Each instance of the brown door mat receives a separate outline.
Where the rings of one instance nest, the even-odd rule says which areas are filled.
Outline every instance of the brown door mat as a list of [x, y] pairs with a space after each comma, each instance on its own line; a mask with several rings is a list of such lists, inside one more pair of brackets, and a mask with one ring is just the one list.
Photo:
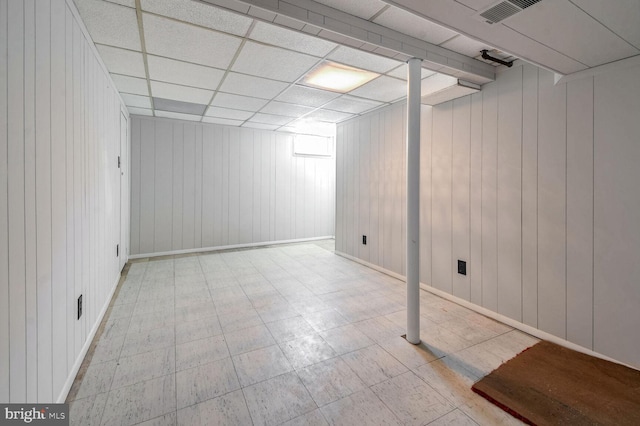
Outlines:
[[513, 358], [473, 385], [472, 390], [526, 423], [536, 425], [640, 425], [640, 371], [574, 351], [546, 341], [542, 341]]

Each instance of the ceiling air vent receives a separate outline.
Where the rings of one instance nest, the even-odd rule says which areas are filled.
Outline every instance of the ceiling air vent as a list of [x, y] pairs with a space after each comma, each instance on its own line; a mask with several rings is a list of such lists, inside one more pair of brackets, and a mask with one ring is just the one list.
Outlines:
[[506, 0], [490, 6], [478, 12], [474, 17], [475, 18], [483, 21], [489, 24], [494, 24], [502, 21], [541, 1], [542, 0]]

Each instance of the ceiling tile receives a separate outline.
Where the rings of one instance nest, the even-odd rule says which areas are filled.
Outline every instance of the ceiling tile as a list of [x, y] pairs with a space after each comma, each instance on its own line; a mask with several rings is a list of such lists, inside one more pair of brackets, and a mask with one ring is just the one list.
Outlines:
[[208, 3], [214, 4], [219, 6], [225, 9], [236, 11], [242, 14], [246, 14], [249, 9], [249, 5], [241, 1], [237, 0], [204, 0]]
[[599, 0], [571, 0], [575, 4], [604, 25], [636, 47], [640, 49], [640, 3], [636, 0], [617, 0], [614, 2], [610, 2]]
[[98, 43], [140, 51], [141, 51], [140, 40], [137, 18], [135, 9], [100, 0], [74, 0], [77, 6], [83, 21], [90, 33], [94, 43]]
[[405, 81], [386, 76], [382, 76], [350, 92], [350, 94], [365, 98], [387, 102], [391, 102], [406, 96], [407, 92], [406, 83]]
[[201, 122], [216, 124], [235, 126], [239, 126], [244, 122], [241, 120], [235, 120], [220, 118], [214, 117], [210, 117], [204, 116]]
[[207, 109], [206, 114], [207, 116], [214, 117], [229, 119], [241, 120], [245, 120], [251, 117], [254, 113], [250, 111], [245, 111], [226, 108], [214, 107], [212, 106]]
[[526, 11], [515, 15], [503, 24], [532, 39], [590, 67], [596, 66], [638, 54], [638, 50], [569, 1], [548, 1], [538, 3], [526, 9]]
[[220, 90], [225, 92], [266, 99], [270, 99], [277, 95], [287, 87], [287, 83], [251, 76], [230, 72], [225, 79], [220, 89]]
[[142, 53], [104, 45], [96, 45], [97, 49], [109, 72], [119, 74], [128, 75], [136, 77], [146, 78], [144, 63]]
[[292, 121], [292, 117], [287, 117], [269, 114], [257, 113], [248, 121], [267, 124], [284, 125]]
[[170, 118], [174, 119], [192, 121], [200, 121], [202, 118], [202, 116], [171, 112], [156, 110], [155, 113], [156, 117]]
[[267, 130], [272, 130], [272, 131], [277, 129], [281, 126], [277, 125], [265, 124], [261, 123], [251, 122], [247, 122], [242, 125], [242, 127], [258, 129]]
[[151, 81], [151, 90], [154, 97], [194, 103], [208, 105], [214, 92], [207, 90], [194, 88], [155, 81]]
[[267, 100], [249, 97], [226, 93], [218, 92], [210, 105], [235, 109], [256, 112], [269, 102]]
[[123, 93], [127, 93], [140, 95], [145, 96], [149, 96], [147, 83], [146, 79], [139, 78], [115, 74], [110, 74], [119, 92]]
[[476, 57], [481, 54], [481, 50], [485, 49], [489, 50], [494, 49], [485, 43], [477, 41], [462, 35], [458, 35], [458, 36], [446, 42], [441, 44], [440, 46], [449, 50], [471, 57]]
[[293, 117], [299, 117], [314, 110], [310, 107], [281, 102], [276, 101], [272, 101], [260, 111], [266, 113], [286, 116]]
[[309, 119], [328, 122], [335, 123], [353, 117], [353, 114], [350, 114], [342, 112], [321, 109], [315, 111], [303, 118]]
[[368, 20], [383, 8], [387, 4], [378, 0], [370, 0], [366, 1], [360, 0], [315, 0], [318, 2], [361, 18]]
[[240, 38], [178, 22], [145, 13], [143, 15], [146, 49], [148, 53], [223, 69], [227, 68], [234, 56], [241, 42]]
[[[401, 66], [387, 73], [387, 75], [405, 80], [407, 80], [407, 66], [406, 64], [402, 64]], [[422, 68], [421, 71], [421, 78], [425, 78], [429, 76], [434, 74], [436, 72]]]
[[160, 110], [202, 116], [207, 108], [207, 105], [188, 102], [179, 101], [155, 97], [153, 99], [154, 108], [156, 111]]
[[314, 107], [318, 107], [339, 96], [339, 94], [333, 92], [305, 87], [297, 85], [294, 85], [286, 90], [285, 92], [276, 98], [277, 100], [302, 105]]
[[325, 109], [339, 111], [348, 113], [359, 114], [377, 107], [384, 104], [383, 103], [376, 101], [361, 99], [346, 95], [344, 95], [332, 101], [323, 107]]
[[391, 7], [375, 18], [374, 22], [402, 33], [433, 44], [439, 44], [457, 35], [457, 33], [420, 17], [416, 15], [396, 7]]
[[192, 0], [143, 0], [141, 5], [143, 10], [166, 16], [216, 30], [237, 35], [244, 36], [252, 23], [252, 19], [236, 13], [229, 12], [223, 9]]
[[460, 3], [476, 11], [483, 9], [488, 6], [494, 3], [496, 3], [496, 0], [456, 0], [456, 2]]
[[150, 79], [160, 81], [207, 89], [215, 90], [218, 86], [224, 74], [223, 70], [208, 67], [160, 57], [149, 55], [147, 57]]
[[232, 70], [243, 73], [283, 81], [292, 82], [296, 80], [304, 74], [316, 64], [320, 59], [307, 55], [248, 41], [244, 46], [240, 54], [233, 65]]
[[121, 96], [125, 103], [129, 107], [135, 107], [151, 109], [151, 101], [148, 96], [144, 96], [122, 93]]
[[336, 47], [334, 43], [308, 35], [299, 33], [295, 31], [258, 21], [249, 36], [249, 38], [272, 45], [320, 57], [323, 57]]
[[401, 62], [388, 58], [383, 57], [370, 53], [365, 52], [348, 47], [342, 46], [338, 49], [329, 55], [328, 59], [345, 64], [379, 73], [384, 73], [396, 67], [401, 64]]
[[135, 115], [149, 116], [153, 116], [153, 111], [150, 109], [134, 107], [127, 107], [127, 111], [128, 110], [130, 114]]

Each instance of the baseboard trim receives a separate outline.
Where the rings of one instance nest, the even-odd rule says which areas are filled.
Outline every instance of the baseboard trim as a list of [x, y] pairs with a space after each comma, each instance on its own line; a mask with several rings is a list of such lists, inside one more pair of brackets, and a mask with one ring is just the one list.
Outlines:
[[88, 351], [110, 305], [112, 299], [121, 277], [120, 273], [110, 291], [109, 295], [98, 316], [78, 356], [58, 397], [56, 403], [64, 403], [70, 391], [75, 379]]
[[332, 235], [324, 236], [308, 238], [272, 241], [230, 245], [199, 248], [150, 253], [129, 255], [128, 259], [131, 260], [156, 257], [165, 256], [186, 254], [225, 250], [242, 248], [261, 247], [273, 245], [286, 244], [293, 243], [308, 242], [334, 238], [333, 234]]
[[[564, 347], [599, 358], [629, 367], [636, 370], [640, 370], [638, 366], [631, 365], [612, 358], [556, 336], [510, 318], [452, 295], [448, 293], [433, 287], [425, 283], [420, 283], [420, 288], [431, 293], [490, 318], [503, 323], [540, 339], [549, 341]], [[402, 275], [358, 258], [339, 251], [335, 251], [336, 254], [353, 261], [405, 282], [406, 282], [406, 276]]]

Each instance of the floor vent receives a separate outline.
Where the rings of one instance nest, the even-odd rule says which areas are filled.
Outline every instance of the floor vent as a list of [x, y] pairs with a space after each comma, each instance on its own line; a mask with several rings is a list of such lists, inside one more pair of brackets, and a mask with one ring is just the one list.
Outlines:
[[478, 12], [474, 17], [489, 24], [494, 24], [502, 21], [541, 1], [542, 0], [506, 0], [490, 6]]

